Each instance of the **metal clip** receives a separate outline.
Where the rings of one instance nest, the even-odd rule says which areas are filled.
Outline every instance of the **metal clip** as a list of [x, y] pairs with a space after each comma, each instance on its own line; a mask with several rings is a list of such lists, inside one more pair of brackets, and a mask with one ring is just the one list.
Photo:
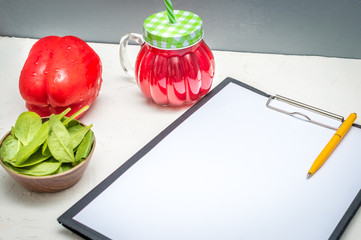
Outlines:
[[[324, 110], [305, 104], [285, 97], [278, 95], [274, 95], [276, 96], [270, 96], [266, 104], [267, 107], [271, 109], [291, 116], [299, 119], [307, 121], [311, 123], [325, 127], [333, 130], [337, 130], [337, 128], [328, 125], [311, 119], [311, 118], [304, 114], [299, 112], [289, 112], [279, 108], [270, 105], [270, 103], [273, 99], [287, 103], [291, 105], [305, 109], [330, 118], [338, 120], [342, 122], [344, 121], [344, 117]], [[299, 116], [303, 117], [304, 119], [300, 118]]]

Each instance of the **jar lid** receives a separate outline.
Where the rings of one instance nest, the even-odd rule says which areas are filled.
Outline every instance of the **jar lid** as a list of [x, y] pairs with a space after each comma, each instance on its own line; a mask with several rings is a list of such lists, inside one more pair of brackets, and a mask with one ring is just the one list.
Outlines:
[[167, 49], [176, 49], [188, 47], [196, 43], [202, 39], [203, 31], [202, 26], [202, 22], [201, 18], [197, 15], [191, 12], [180, 10], [174, 10], [174, 14], [176, 21], [175, 23], [170, 23], [168, 17], [167, 12], [165, 11], [154, 14], [150, 16], [144, 21], [143, 28], [143, 35], [146, 42], [151, 45], [158, 48]]

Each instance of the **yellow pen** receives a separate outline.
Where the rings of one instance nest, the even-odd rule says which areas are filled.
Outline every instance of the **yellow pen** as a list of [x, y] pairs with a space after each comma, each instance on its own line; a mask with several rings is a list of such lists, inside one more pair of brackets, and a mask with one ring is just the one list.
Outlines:
[[357, 117], [356, 113], [351, 113], [349, 116], [342, 124], [328, 143], [318, 156], [311, 167], [309, 171], [308, 170], [307, 178], [309, 178], [320, 168], [330, 155], [339, 143], [349, 130], [356, 119]]

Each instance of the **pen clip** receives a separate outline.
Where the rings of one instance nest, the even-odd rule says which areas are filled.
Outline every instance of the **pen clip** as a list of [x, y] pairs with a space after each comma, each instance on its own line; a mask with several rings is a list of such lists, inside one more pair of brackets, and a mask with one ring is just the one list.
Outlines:
[[318, 125], [324, 127], [334, 130], [337, 130], [338, 128], [316, 121], [312, 119], [308, 116], [305, 114], [298, 112], [290, 112], [270, 105], [271, 101], [273, 100], [277, 100], [297, 107], [305, 109], [330, 118], [338, 120], [342, 122], [345, 120], [342, 116], [323, 110], [303, 103], [278, 95], [274, 95], [276, 96], [270, 96], [266, 104], [267, 107], [271, 109], [288, 115], [296, 118], [302, 120]]

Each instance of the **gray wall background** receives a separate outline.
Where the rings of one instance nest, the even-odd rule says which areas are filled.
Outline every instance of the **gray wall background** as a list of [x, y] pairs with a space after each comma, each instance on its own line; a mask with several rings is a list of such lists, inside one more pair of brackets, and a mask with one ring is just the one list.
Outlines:
[[[327, 56], [332, 57], [355, 58], [361, 59], [361, 0], [199, 0], [172, 0], [174, 8], [196, 12], [203, 19], [204, 39], [213, 50], [226, 50], [250, 52]], [[86, 41], [114, 43], [118, 43], [121, 36], [129, 32], [141, 33], [143, 20], [153, 13], [165, 10], [163, 0], [18, 0], [0, 0], [0, 36], [5, 36], [39, 38], [49, 35], [75, 35]]]

